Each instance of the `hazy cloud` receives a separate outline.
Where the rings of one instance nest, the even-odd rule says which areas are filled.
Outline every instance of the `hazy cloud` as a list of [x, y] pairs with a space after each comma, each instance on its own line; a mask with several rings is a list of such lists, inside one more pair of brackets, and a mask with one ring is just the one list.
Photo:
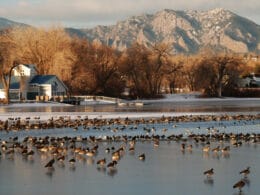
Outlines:
[[0, 5], [0, 16], [15, 20], [21, 22], [28, 23], [34, 25], [48, 25], [54, 23], [60, 23], [66, 26], [83, 27], [87, 27], [100, 24], [103, 25], [116, 23], [116, 21], [125, 19], [130, 16], [135, 15], [140, 15], [144, 13], [153, 13], [162, 9], [185, 10], [206, 10], [218, 7], [228, 9], [238, 14], [253, 20], [260, 25], [260, 13], [259, 15], [260, 4], [260, 0], [185, 0], [181, 1], [163, 0], [86, 0], [11, 0], [1, 0]]

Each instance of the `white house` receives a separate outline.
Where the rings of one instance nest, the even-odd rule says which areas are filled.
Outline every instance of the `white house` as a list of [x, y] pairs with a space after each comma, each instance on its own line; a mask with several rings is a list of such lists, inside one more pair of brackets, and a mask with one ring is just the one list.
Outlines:
[[[15, 67], [13, 71], [13, 75], [11, 79], [10, 88], [9, 95], [10, 93], [10, 99], [14, 99], [18, 100], [23, 99], [28, 100], [32, 100], [36, 99], [36, 96], [41, 96], [46, 97], [49, 99], [53, 97], [54, 96], [64, 96], [68, 94], [68, 89], [64, 83], [55, 75], [39, 75], [37, 74], [37, 70], [34, 65], [21, 64], [16, 67]], [[0, 98], [4, 100], [5, 96], [4, 89], [2, 83], [0, 83]]]
[[260, 75], [256, 75], [258, 74], [250, 73], [252, 74], [247, 75], [240, 79], [239, 83], [239, 87], [260, 87]]
[[27, 64], [19, 64], [21, 65], [17, 65], [13, 70], [13, 76], [23, 76], [32, 77], [36, 75], [37, 75], [37, 71], [35, 65]]

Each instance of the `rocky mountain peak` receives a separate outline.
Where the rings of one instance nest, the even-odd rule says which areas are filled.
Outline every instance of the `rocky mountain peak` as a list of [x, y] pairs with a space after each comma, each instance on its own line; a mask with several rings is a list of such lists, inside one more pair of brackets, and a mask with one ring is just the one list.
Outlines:
[[124, 50], [136, 41], [147, 46], [154, 44], [156, 42], [166, 42], [172, 46], [173, 51], [177, 52], [191, 53], [195, 53], [199, 51], [199, 49], [207, 45], [224, 48], [236, 52], [260, 51], [260, 26], [227, 10], [222, 8], [218, 8], [207, 11], [198, 11], [194, 10], [184, 11], [177, 11], [169, 9], [165, 9], [149, 15], [148, 14], [137, 16], [133, 16], [126, 20], [117, 22], [115, 25], [100, 28], [86, 29], [84, 31], [88, 39], [93, 40], [99, 40], [103, 43], [110, 45], [120, 50]]
[[85, 29], [83, 31], [88, 39], [102, 42], [120, 50], [124, 50], [125, 49], [135, 42], [138, 42], [149, 46], [157, 42], [166, 42], [172, 46], [173, 51], [187, 53], [195, 53], [199, 51], [199, 49], [207, 45], [224, 48], [236, 52], [260, 51], [260, 27], [254, 23], [231, 12], [222, 8], [217, 8], [209, 11], [198, 11], [194, 10], [184, 11], [178, 11], [167, 9], [159, 11], [154, 14], [146, 14], [138, 16], [133, 16], [126, 20], [117, 22], [115, 25], [104, 27], [99, 26], [92, 29]]
[[[260, 26], [255, 23], [228, 10], [221, 8], [211, 9], [213, 10], [204, 11], [190, 10], [186, 11], [166, 9], [157, 12], [153, 14], [144, 14], [131, 17], [125, 20], [119, 21], [113, 25], [107, 26], [102, 26], [100, 25], [90, 29], [66, 29], [69, 33], [78, 35], [94, 42], [106, 44], [122, 51], [129, 47], [135, 42], [141, 43], [149, 47], [155, 43], [164, 42], [171, 46], [173, 52], [180, 53], [185, 53], [189, 54], [198, 52], [202, 48], [207, 46], [224, 49], [239, 53], [252, 52], [260, 53]], [[0, 17], [0, 29], [12, 26], [23, 25]]]

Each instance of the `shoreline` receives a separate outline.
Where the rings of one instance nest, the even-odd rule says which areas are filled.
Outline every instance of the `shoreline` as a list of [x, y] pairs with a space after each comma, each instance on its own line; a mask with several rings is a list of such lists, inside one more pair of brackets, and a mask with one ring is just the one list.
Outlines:
[[[64, 111], [59, 112], [59, 111], [52, 112], [50, 108], [50, 112], [44, 112], [40, 111], [34, 112], [35, 111], [24, 112], [16, 111], [4, 112], [0, 112], [0, 120], [6, 120], [9, 118], [19, 118], [24, 119], [28, 117], [40, 117], [40, 120], [47, 120], [53, 117], [56, 119], [60, 117], [70, 117], [71, 119], [82, 118], [88, 117], [90, 119], [98, 118], [99, 119], [131, 118], [133, 119], [144, 118], [159, 118], [163, 116], [168, 117], [188, 116], [191, 115], [195, 116], [202, 115], [202, 116], [209, 115], [217, 116], [224, 115], [228, 115], [232, 116], [237, 115], [259, 115], [260, 113], [259, 111], [234, 112], [230, 111], [226, 112], [221, 111], [211, 112], [194, 112], [190, 111], [186, 112], [177, 112], [171, 111], [167, 112], [148, 112], [144, 111], [138, 112], [125, 111], [113, 112], [102, 112], [104, 111], [96, 112], [90, 112], [92, 111], [85, 112], [80, 111], [76, 112]], [[234, 98], [230, 97], [216, 98], [202, 98], [198, 97], [198, 94], [195, 93], [191, 94], [169, 94], [165, 95], [165, 98], [157, 99], [144, 99], [140, 100], [144, 105], [152, 103], [158, 104], [163, 103], [183, 103], [185, 104], [189, 102], [217, 102], [222, 101], [226, 104], [226, 102], [239, 101], [259, 101], [260, 103], [260, 98]], [[14, 110], [17, 108], [20, 110], [28, 110], [31, 106], [32, 108], [57, 107], [73, 107], [73, 105], [56, 102], [36, 102], [34, 103], [12, 103], [8, 105], [1, 105], [1, 107], [6, 108], [10, 108]], [[95, 101], [89, 101], [87, 105], [95, 105]], [[134, 101], [129, 101], [130, 103]], [[101, 103], [96, 103], [97, 105]]]
[[[221, 98], [215, 97], [199, 97], [197, 93], [193, 93], [189, 94], [166, 94], [165, 93], [164, 98], [154, 99], [149, 99], [129, 100], [121, 100], [126, 103], [130, 103], [141, 102], [145, 104], [150, 103], [163, 103], [168, 102], [166, 103], [173, 102], [186, 102], [208, 102], [215, 102], [224, 101], [222, 102], [228, 101], [226, 102], [233, 101], [260, 101], [260, 98], [256, 97], [243, 97], [245, 98], [239, 97], [219, 97]], [[74, 105], [64, 103], [51, 101], [45, 102], [37, 102], [34, 101], [30, 102], [12, 102], [8, 105], [9, 104], [0, 104], [0, 106], [7, 107], [26, 107], [30, 106], [34, 107], [51, 106], [58, 106], [56, 107], [63, 106], [72, 106]], [[116, 102], [103, 101], [97, 100], [88, 100], [86, 101], [82, 101], [82, 105], [109, 104], [116, 104]]]

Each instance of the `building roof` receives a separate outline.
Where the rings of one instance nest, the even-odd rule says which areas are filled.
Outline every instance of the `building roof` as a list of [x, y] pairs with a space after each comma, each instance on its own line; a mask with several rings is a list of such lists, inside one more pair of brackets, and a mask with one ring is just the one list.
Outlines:
[[[35, 84], [40, 85], [47, 84], [51, 84], [52, 86], [54, 80], [55, 81], [56, 81], [56, 78], [63, 86], [63, 87], [67, 89], [67, 86], [55, 75], [35, 75], [30, 82], [31, 85]], [[10, 89], [19, 89], [20, 87], [20, 77], [18, 76], [12, 76], [11, 78]], [[0, 89], [2, 89], [4, 88], [2, 83], [0, 80]], [[57, 82], [54, 82], [55, 83]]]
[[[30, 84], [36, 84], [40, 85], [45, 84], [53, 84], [53, 82], [56, 78], [66, 90], [68, 90], [67, 86], [55, 75], [37, 75], [35, 76], [34, 76], [30, 82]], [[56, 83], [55, 81], [54, 83]]]
[[19, 65], [23, 65], [31, 69], [34, 68], [35, 68], [37, 67], [33, 64], [21, 64]]
[[54, 75], [38, 75], [34, 76], [32, 80], [31, 79], [30, 84], [51, 84], [52, 80], [56, 78], [56, 76]]

